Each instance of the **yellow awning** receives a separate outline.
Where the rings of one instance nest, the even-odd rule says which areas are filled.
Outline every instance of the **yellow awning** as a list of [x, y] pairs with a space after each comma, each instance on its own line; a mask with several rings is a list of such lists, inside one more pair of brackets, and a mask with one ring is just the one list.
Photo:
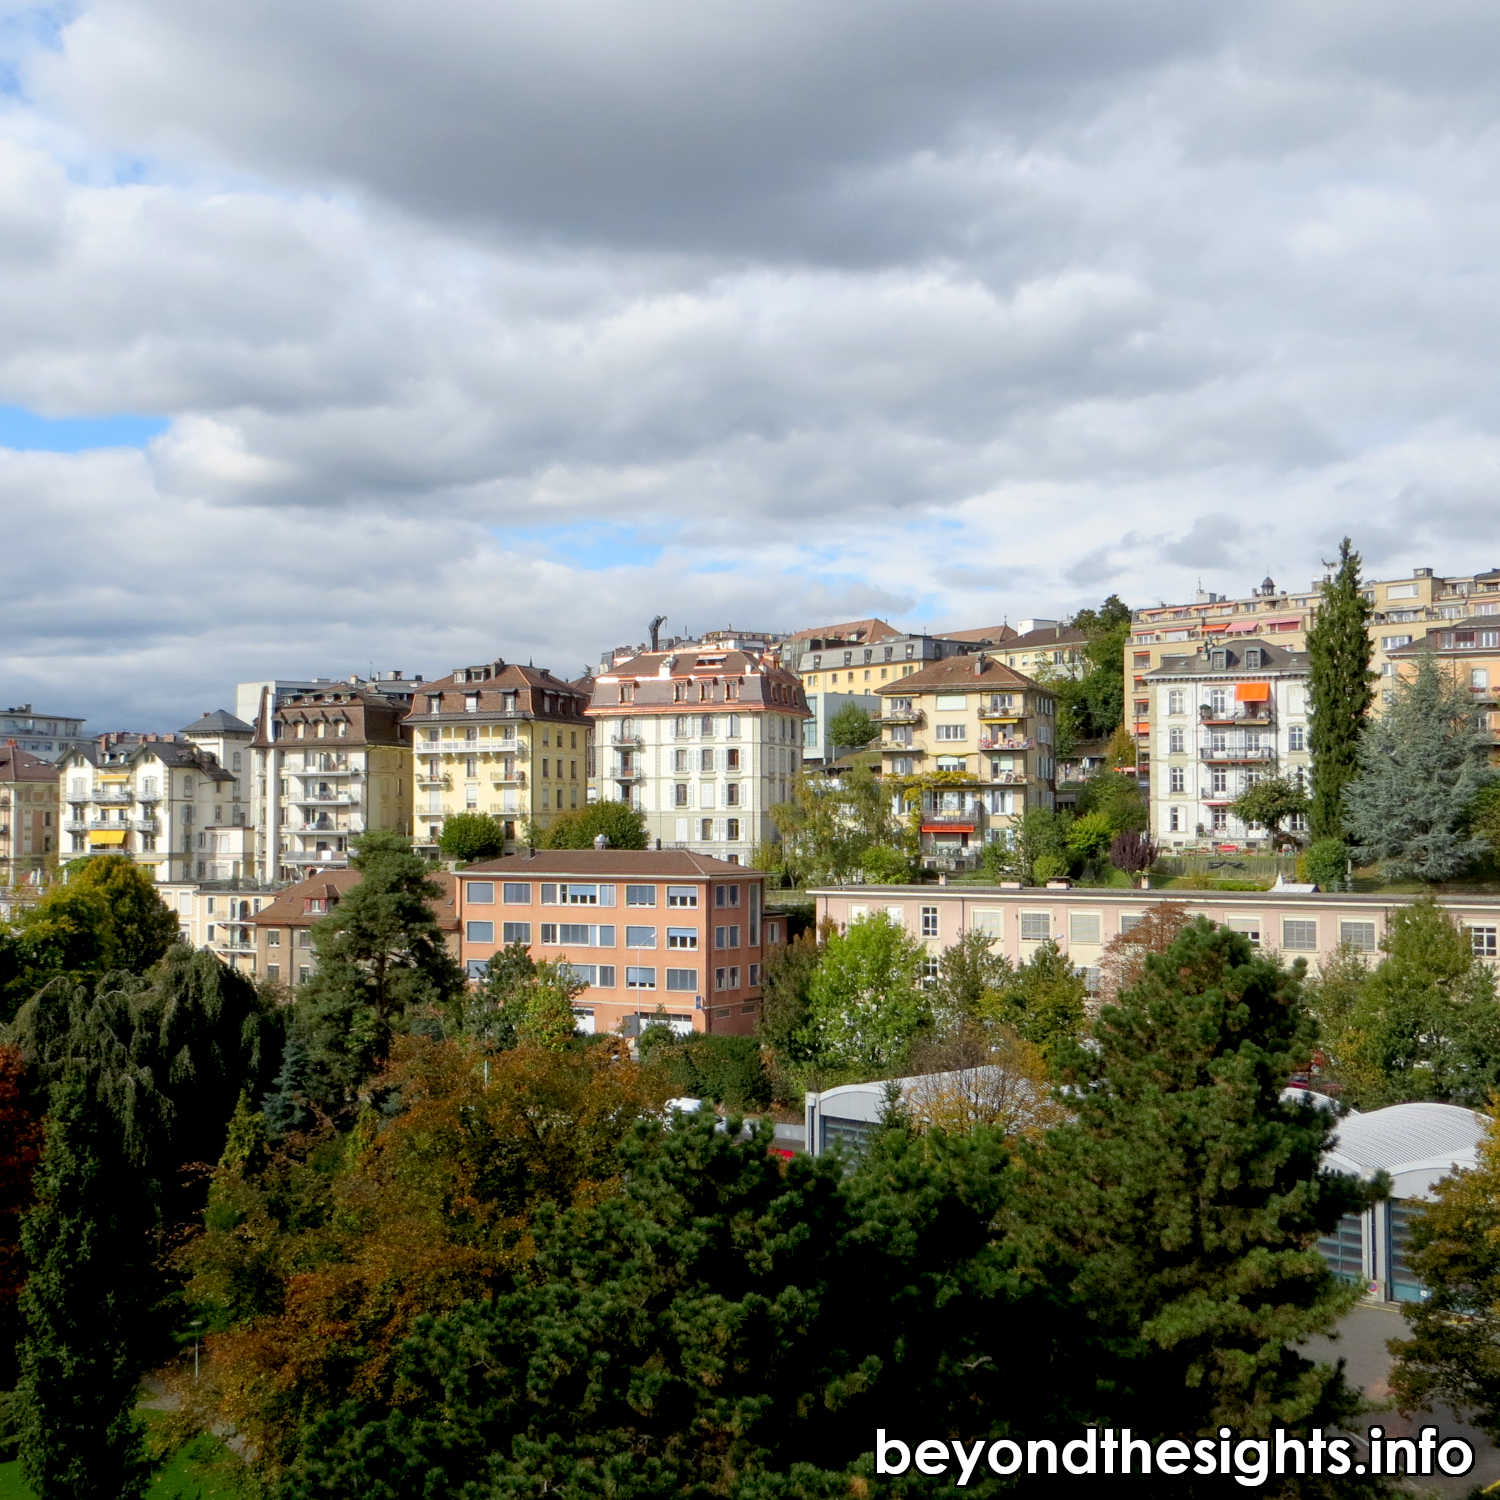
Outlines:
[[123, 782], [129, 780], [130, 773], [127, 771], [117, 773], [105, 772], [99, 772], [99, 780], [102, 782]]
[[92, 830], [88, 834], [88, 839], [91, 845], [110, 846], [124, 845], [127, 829], [117, 829]]

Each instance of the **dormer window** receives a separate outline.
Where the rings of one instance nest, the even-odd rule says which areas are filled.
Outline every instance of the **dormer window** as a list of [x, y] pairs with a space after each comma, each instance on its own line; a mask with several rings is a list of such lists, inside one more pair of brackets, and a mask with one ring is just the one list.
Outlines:
[[1226, 670], [1228, 665], [1228, 652], [1223, 648], [1211, 651], [1211, 667], [1215, 670]]
[[1247, 669], [1258, 670], [1263, 666], [1261, 648], [1250, 647], [1245, 650], [1245, 665]]
[[441, 712], [442, 696], [440, 693], [428, 694], [428, 712], [435, 714]]
[[478, 712], [480, 704], [480, 695], [476, 692], [470, 692], [465, 694], [465, 710], [468, 712]]
[[517, 694], [513, 691], [509, 691], [502, 694], [503, 711], [507, 713], [515, 713], [517, 704]]

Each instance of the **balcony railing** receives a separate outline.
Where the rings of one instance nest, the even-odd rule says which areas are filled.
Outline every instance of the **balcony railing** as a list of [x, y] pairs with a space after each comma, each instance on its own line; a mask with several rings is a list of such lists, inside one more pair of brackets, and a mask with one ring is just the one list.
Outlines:
[[415, 779], [415, 784], [422, 788], [445, 788], [451, 786], [451, 780], [448, 776], [441, 774], [434, 774], [430, 772], [419, 772]]
[[921, 816], [922, 825], [946, 826], [953, 825], [972, 826], [986, 817], [985, 809], [977, 803], [966, 809], [945, 808], [937, 811], [924, 811]]
[[364, 770], [346, 764], [304, 765], [299, 767], [293, 766], [287, 767], [288, 774], [304, 777], [363, 777]]
[[887, 707], [880, 717], [881, 724], [918, 725], [922, 722], [924, 716], [921, 710], [910, 708], [897, 708]]
[[511, 785], [523, 787], [527, 784], [527, 774], [524, 770], [517, 768], [508, 769], [498, 767], [493, 769], [488, 773], [491, 784], [500, 786]]
[[347, 850], [323, 850], [319, 851], [299, 851], [282, 854], [284, 863], [295, 865], [316, 865], [320, 864], [339, 865], [347, 864], [349, 855]]
[[644, 770], [639, 767], [620, 767], [611, 773], [610, 779], [620, 782], [633, 782], [643, 780], [645, 776]]
[[215, 951], [239, 954], [255, 954], [255, 944], [248, 942], [237, 941], [216, 941], [210, 945]]
[[1200, 759], [1207, 762], [1220, 763], [1237, 763], [1264, 762], [1274, 760], [1277, 752], [1273, 746], [1246, 746], [1217, 748], [1205, 747], [1200, 750]]
[[116, 788], [102, 787], [95, 792], [91, 800], [99, 804], [112, 805], [127, 804], [134, 800], [132, 792], [127, 788]]
[[900, 740], [886, 738], [881, 740], [879, 747], [882, 752], [888, 752], [921, 755], [928, 753], [923, 747], [913, 743]]
[[126, 821], [106, 819], [99, 817], [88, 817], [86, 826], [88, 830], [115, 830], [124, 831], [130, 826]]
[[64, 821], [62, 825], [65, 831], [72, 833], [83, 833], [90, 825], [86, 820], [70, 818]]
[[1254, 704], [1217, 710], [1209, 705], [1203, 705], [1200, 709], [1200, 722], [1207, 724], [1252, 724], [1264, 726], [1272, 723], [1274, 714], [1270, 704]]
[[353, 806], [356, 800], [351, 793], [342, 793], [320, 792], [288, 799], [293, 805], [304, 806]]
[[153, 834], [158, 832], [158, 820], [154, 817], [138, 817], [130, 820], [130, 828], [134, 831], [145, 834]]
[[1030, 716], [1023, 704], [1010, 707], [995, 704], [980, 707], [979, 715], [980, 721], [1020, 721]]
[[640, 745], [644, 742], [640, 733], [625, 732], [611, 735], [610, 743], [614, 745]]
[[1035, 742], [1034, 738], [1002, 735], [985, 735], [980, 738], [979, 745], [980, 749], [986, 751], [1008, 750], [1013, 751], [1024, 751], [1034, 748]]

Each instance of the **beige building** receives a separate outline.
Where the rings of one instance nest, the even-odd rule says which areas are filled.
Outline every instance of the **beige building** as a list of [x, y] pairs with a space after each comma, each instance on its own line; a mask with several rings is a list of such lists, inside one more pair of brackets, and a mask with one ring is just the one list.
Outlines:
[[291, 880], [311, 870], [347, 867], [351, 842], [365, 831], [382, 830], [411, 834], [412, 776], [409, 732], [403, 722], [408, 706], [398, 697], [364, 685], [336, 682], [287, 695], [278, 705], [266, 690], [253, 742], [253, 791], [258, 817], [257, 876], [263, 880]]
[[[1410, 678], [1421, 658], [1429, 652], [1466, 687], [1477, 715], [1489, 733], [1492, 763], [1500, 764], [1500, 617], [1493, 615], [1473, 615], [1432, 628], [1405, 646], [1392, 648], [1389, 659], [1396, 677]], [[1387, 678], [1380, 687], [1381, 700], [1387, 704], [1394, 695], [1395, 678]]]
[[645, 815], [648, 838], [662, 847], [684, 849], [733, 863], [747, 864], [755, 847], [778, 838], [769, 809], [788, 798], [802, 763], [802, 725], [809, 713], [798, 676], [755, 653], [690, 648], [638, 656], [595, 678], [588, 715], [594, 726], [595, 762], [592, 786], [599, 798], [629, 802]]
[[1087, 671], [1086, 649], [1089, 639], [1083, 630], [1053, 621], [1028, 621], [1019, 622], [1030, 628], [988, 651], [987, 655], [1021, 673], [1044, 680], [1051, 678], [1081, 678]]
[[[1211, 893], [954, 886], [832, 887], [813, 891], [818, 925], [830, 919], [842, 930], [852, 921], [876, 912], [886, 913], [926, 947], [928, 974], [935, 979], [940, 954], [967, 932], [980, 931], [995, 939], [995, 951], [1019, 962], [1028, 959], [1044, 941], [1056, 942], [1093, 989], [1097, 984], [1105, 947], [1161, 905], [1179, 906], [1243, 934], [1255, 946], [1320, 965], [1341, 947], [1376, 955], [1393, 913], [1412, 903], [1417, 897], [1285, 893], [1281, 892]], [[1440, 902], [1468, 933], [1474, 953], [1493, 962], [1500, 954], [1500, 896], [1442, 897]]]
[[882, 705], [882, 770], [885, 778], [920, 778], [920, 846], [925, 860], [952, 867], [971, 862], [985, 843], [1007, 838], [1026, 810], [1055, 806], [1054, 700], [1044, 687], [986, 654], [945, 659], [878, 690]]
[[247, 842], [248, 807], [238, 798], [236, 778], [213, 754], [178, 736], [139, 736], [103, 736], [97, 748], [70, 750], [63, 755], [58, 770], [64, 859], [104, 852], [124, 853], [147, 868], [159, 884], [242, 875]]
[[0, 744], [0, 887], [41, 885], [56, 865], [59, 846], [58, 766], [14, 745]]
[[412, 737], [415, 789], [411, 834], [417, 847], [435, 852], [446, 818], [462, 812], [489, 815], [501, 823], [509, 850], [525, 840], [528, 822], [544, 829], [558, 813], [587, 805], [592, 726], [586, 715], [590, 694], [542, 669], [497, 660], [456, 669], [446, 678], [422, 684], [404, 721]]

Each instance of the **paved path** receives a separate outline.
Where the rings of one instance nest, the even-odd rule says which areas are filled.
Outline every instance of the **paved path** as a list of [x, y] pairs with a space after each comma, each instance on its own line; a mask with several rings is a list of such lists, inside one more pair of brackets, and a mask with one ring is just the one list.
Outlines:
[[1414, 1489], [1444, 1496], [1466, 1496], [1477, 1486], [1500, 1482], [1500, 1451], [1482, 1433], [1462, 1422], [1446, 1406], [1404, 1417], [1393, 1409], [1388, 1379], [1392, 1360], [1385, 1346], [1389, 1339], [1406, 1337], [1407, 1324], [1397, 1308], [1381, 1304], [1360, 1304], [1339, 1324], [1336, 1337], [1308, 1340], [1303, 1352], [1326, 1362], [1344, 1358], [1348, 1380], [1363, 1391], [1372, 1405], [1383, 1408], [1369, 1417], [1366, 1426], [1379, 1425], [1392, 1437], [1414, 1436], [1423, 1425], [1437, 1424], [1440, 1438], [1459, 1437], [1470, 1444], [1476, 1456], [1476, 1466], [1468, 1476], [1450, 1478], [1439, 1476], [1414, 1483]]

